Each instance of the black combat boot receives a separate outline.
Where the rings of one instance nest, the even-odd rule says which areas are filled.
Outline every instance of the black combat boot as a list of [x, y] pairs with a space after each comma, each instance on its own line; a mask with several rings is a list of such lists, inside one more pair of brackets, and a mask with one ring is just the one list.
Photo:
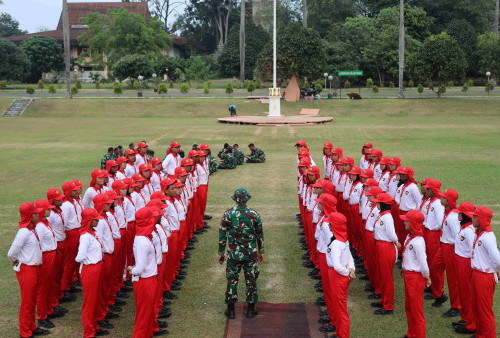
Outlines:
[[248, 303], [248, 307], [246, 316], [248, 317], [246, 318], [254, 318], [258, 313], [258, 312], [255, 306], [255, 303]]
[[228, 303], [227, 308], [225, 312], [225, 314], [228, 318], [229, 319], [235, 319], [235, 304], [233, 303]]

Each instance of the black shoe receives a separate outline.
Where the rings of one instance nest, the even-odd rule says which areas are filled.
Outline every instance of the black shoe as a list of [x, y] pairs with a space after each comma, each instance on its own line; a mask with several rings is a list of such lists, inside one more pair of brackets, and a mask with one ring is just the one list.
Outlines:
[[441, 307], [443, 303], [447, 301], [448, 297], [447, 295], [443, 293], [439, 298], [436, 298], [434, 303], [430, 305], [432, 305], [434, 307]]
[[335, 326], [334, 326], [330, 324], [327, 324], [319, 328], [319, 331], [324, 332], [334, 332], [336, 330]]
[[321, 276], [320, 276], [316, 274], [316, 275], [311, 276], [310, 278], [314, 280], [321, 280]]
[[432, 293], [432, 288], [430, 287], [426, 287], [424, 291], [426, 293]]
[[299, 241], [297, 242], [302, 243], [306, 243], [306, 241], [304, 237], [299, 238]]
[[322, 310], [324, 311], [319, 312], [319, 316], [321, 317], [328, 316], [328, 311], [326, 310]]
[[360, 277], [360, 280], [367, 281], [369, 281], [369, 277], [370, 276], [366, 275], [362, 277]]
[[189, 260], [185, 258], [186, 259], [182, 259], [179, 261], [183, 264], [188, 264], [191, 262]]
[[323, 324], [329, 324], [331, 322], [330, 318], [326, 317], [323, 317], [319, 319], [318, 322], [318, 323]]
[[249, 318], [254, 318], [258, 313], [258, 312], [255, 306], [255, 303], [248, 303], [248, 305], [246, 317]]
[[106, 320], [102, 321], [97, 321], [98, 326], [106, 329], [113, 329], [114, 327], [114, 325], [110, 323]]
[[316, 290], [315, 288], [316, 292], [320, 293], [324, 293], [324, 292], [323, 288], [316, 288]]
[[357, 273], [362, 274], [366, 274], [367, 272], [368, 271], [364, 268], [360, 268], [356, 270]]
[[122, 310], [119, 306], [115, 305], [109, 305], [109, 310], [115, 312], [122, 312]]
[[302, 231], [298, 233], [299, 236], [303, 236], [306, 234], [304, 233], [306, 232]]
[[369, 285], [370, 286], [366, 286], [364, 290], [366, 291], [364, 292], [370, 292], [374, 293], [375, 292], [375, 288], [373, 286]]
[[389, 315], [393, 314], [393, 310], [387, 310], [383, 308], [376, 310], [374, 312], [375, 315]]
[[119, 315], [115, 313], [111, 312], [108, 312], [106, 315], [105, 319], [107, 320], [119, 318]]
[[109, 331], [105, 330], [100, 330], [96, 332], [95, 335], [96, 336], [108, 336], [110, 334]]
[[185, 271], [181, 270], [179, 271], [179, 275], [184, 276], [185, 276], [189, 274]]
[[434, 297], [432, 293], [424, 295], [424, 299], [429, 300], [434, 300]]
[[73, 294], [78, 292], [82, 292], [82, 289], [77, 288], [74, 286], [72, 286], [68, 291]]
[[117, 292], [116, 295], [117, 298], [129, 298], [129, 295], [125, 292], [120, 290], [120, 291]]
[[127, 303], [124, 301], [118, 298], [115, 298], [115, 305], [118, 306], [125, 306]]
[[381, 299], [381, 295], [379, 294], [374, 293], [370, 295], [366, 298], [371, 299]]
[[59, 308], [58, 310], [58, 306], [54, 308], [54, 312], [52, 314], [48, 314], [47, 317], [49, 319], [53, 319], [63, 317], [68, 310], [67, 309], [61, 310], [64, 308]]
[[317, 283], [313, 286], [316, 288], [322, 287], [322, 282], [321, 281]]
[[68, 312], [68, 309], [65, 308], [58, 305], [53, 308], [54, 312], [60, 312], [64, 314]]
[[172, 313], [170, 309], [167, 308], [166, 310], [161, 310], [159, 313], [157, 318], [159, 319], [163, 318], [167, 318], [171, 316]]
[[313, 262], [309, 260], [307, 261], [302, 263], [303, 266], [307, 268], [314, 268], [315, 266]]
[[124, 283], [125, 286], [129, 287], [133, 287], [133, 282], [130, 280], [125, 280]]
[[207, 214], [203, 215], [203, 219], [205, 220], [209, 220], [213, 218], [212, 217], [211, 215], [205, 215]]
[[235, 307], [234, 303], [228, 303], [226, 311], [225, 310], [225, 315], [226, 315], [228, 319], [235, 319]]
[[180, 267], [180, 269], [184, 269], [183, 270], [188, 268], [188, 265], [181, 264]]
[[378, 308], [382, 308], [383, 306], [384, 305], [379, 302], [372, 302], [371, 305], [371, 307]]
[[169, 334], [168, 330], [162, 329], [161, 329], [157, 332], [153, 332], [153, 336], [158, 336], [167, 335]]
[[38, 320], [38, 326], [41, 327], [48, 329], [53, 328], [56, 326], [48, 319], [44, 319], [46, 320]]
[[449, 310], [443, 314], [443, 317], [447, 317], [448, 318], [453, 317], [460, 316], [460, 310], [454, 308], [450, 308], [450, 310]]
[[36, 330], [32, 331], [32, 335], [35, 336], [42, 336], [49, 335], [51, 331], [37, 327]]
[[181, 285], [175, 284], [172, 283], [171, 286], [171, 290], [176, 291], [180, 290], [182, 288]]
[[309, 277], [310, 276], [316, 275], [321, 271], [315, 268], [313, 268], [313, 270], [309, 272], [308, 273]]
[[164, 298], [169, 299], [178, 299], [178, 296], [169, 291], [165, 291], [163, 295]]
[[475, 332], [475, 330], [471, 331], [467, 329], [465, 325], [455, 326], [455, 332], [462, 334], [474, 334]]
[[79, 280], [78, 280], [74, 282], [73, 285], [75, 287], [82, 287], [81, 281]]
[[466, 325], [466, 321], [460, 320], [461, 321], [454, 322], [451, 324], [455, 327], [458, 326], [462, 326]]
[[172, 302], [167, 300], [166, 302], [164, 299], [163, 304], [165, 306], [173, 305], [172, 304]]
[[182, 259], [190, 259], [190, 253], [186, 251], [184, 251], [184, 258]]
[[165, 321], [158, 321], [160, 320], [157, 321], [159, 328], [166, 328], [168, 327], [168, 323]]
[[189, 246], [185, 249], [188, 250], [193, 250], [196, 248], [193, 246]]
[[316, 305], [321, 306], [325, 306], [326, 305], [325, 301], [319, 301], [319, 300], [315, 302]]
[[186, 277], [180, 274], [178, 274], [175, 278], [175, 280], [185, 280]]
[[65, 291], [63, 292], [64, 296], [59, 300], [59, 304], [60, 303], [72, 302], [76, 300], [76, 296], [71, 293], [67, 291]]

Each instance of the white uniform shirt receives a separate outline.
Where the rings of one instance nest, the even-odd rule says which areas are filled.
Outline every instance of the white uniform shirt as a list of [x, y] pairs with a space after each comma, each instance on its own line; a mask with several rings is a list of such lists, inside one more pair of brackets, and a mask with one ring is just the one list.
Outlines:
[[427, 216], [424, 225], [428, 230], [437, 231], [442, 230], [442, 226], [444, 215], [444, 208], [441, 204], [439, 199], [436, 199], [430, 203], [426, 214]]
[[311, 188], [311, 192], [307, 206], [307, 209], [312, 212], [317, 204], [318, 203], [314, 200], [317, 199], [318, 197], [318, 195], [317, 194], [312, 191], [314, 191], [312, 185]]
[[[396, 198], [398, 187], [398, 183], [400, 182], [396, 179], [396, 175], [391, 176], [389, 178], [388, 188], [388, 192], [396, 201], [397, 203], [399, 198], [397, 200]], [[379, 186], [380, 188], [380, 183]]]
[[380, 167], [380, 163], [379, 162], [374, 165], [373, 173], [374, 171], [374, 177], [373, 177], [376, 181], [380, 181], [379, 180], [382, 174], [382, 171]]
[[132, 164], [128, 162], [124, 170], [125, 174], [125, 175], [127, 178], [131, 178], [134, 174], [138, 174], [139, 172], [137, 168]]
[[137, 211], [134, 204], [133, 203], [128, 197], [124, 197], [124, 202], [123, 202], [125, 209], [125, 215], [127, 223], [135, 221], [135, 212]]
[[51, 227], [55, 234], [57, 242], [65, 241], [66, 237], [64, 226], [64, 217], [62, 213], [63, 212], [58, 213], [53, 210], [52, 209], [49, 216], [47, 219]]
[[317, 250], [322, 253], [325, 254], [327, 253], [327, 248], [333, 234], [330, 230], [329, 224], [328, 223], [323, 221], [325, 217], [326, 216], [322, 216], [316, 227], [315, 236], [315, 237], [317, 241]]
[[146, 200], [146, 204], [150, 201], [150, 197], [154, 191], [154, 190], [150, 182], [146, 184], [146, 181], [141, 190], [141, 192], [142, 194]]
[[163, 173], [166, 175], [175, 175], [175, 168], [181, 165], [181, 157], [177, 154], [175, 157], [173, 153], [171, 153], [167, 155], [162, 164], [163, 169]]
[[186, 220], [187, 208], [183, 202], [179, 199], [175, 199], [175, 202], [174, 202], [176, 210], [177, 210], [178, 216], [179, 221], [184, 221]]
[[57, 247], [57, 243], [56, 239], [55, 234], [49, 224], [49, 226], [48, 226], [41, 222], [38, 222], [35, 227], [35, 230], [38, 236], [40, 243], [42, 251], [43, 252], [47, 252], [55, 250]]
[[93, 198], [98, 194], [99, 194], [103, 191], [100, 189], [98, 190], [94, 187], [89, 187], [86, 191], [84, 195], [82, 201], [83, 209], [94, 208]]
[[[349, 200], [350, 190], [353, 183], [350, 179], [348, 179], [343, 182], [345, 182], [343, 192], [343, 198], [346, 202], [347, 201]], [[345, 175], [346, 177], [348, 176], [346, 175]]]
[[496, 272], [500, 272], [500, 254], [497, 247], [497, 243], [496, 238], [493, 232], [484, 231], [480, 236], [475, 239], [473, 247], [471, 263], [471, 268], [487, 273], [495, 273], [495, 280], [498, 281], [497, 277]]
[[162, 264], [162, 243], [160, 238], [159, 235], [156, 230], [153, 230], [152, 233], [152, 239], [155, 250], [156, 265], [157, 264], [158, 265]]
[[329, 179], [330, 179], [330, 169], [332, 161], [329, 156], [324, 155], [323, 158], [323, 166], [324, 178]]
[[90, 265], [95, 264], [102, 261], [103, 255], [103, 248], [98, 240], [91, 234], [87, 232], [80, 236], [79, 241], [78, 253], [75, 259], [76, 262], [81, 263], [80, 268], [80, 273], [83, 265]]
[[399, 206], [399, 209], [405, 211], [414, 210], [418, 210], [420, 203], [420, 193], [416, 184], [411, 181], [408, 185], [402, 184], [397, 190], [395, 199]]
[[349, 181], [348, 175], [344, 173], [342, 174], [341, 174], [339, 178], [338, 187], [337, 191], [340, 192], [344, 192], [346, 187], [347, 181]]
[[106, 213], [107, 217], [107, 219], [111, 227], [112, 234], [112, 238], [115, 239], [120, 239], [121, 237], [121, 235], [119, 229], [118, 221], [117, 219], [110, 210]]
[[350, 190], [349, 200], [349, 204], [352, 205], [359, 204], [362, 191], [363, 191], [363, 187], [362, 183], [358, 181], [359, 182], [354, 183]]
[[151, 183], [151, 186], [154, 192], [159, 191], [161, 191], [161, 178], [159, 174], [154, 171], [153, 172], [150, 179]]
[[117, 171], [115, 175], [115, 180], [122, 180], [126, 178], [127, 178], [127, 177], [124, 172], [122, 173], [121, 171]]
[[363, 220], [366, 220], [368, 217], [372, 207], [372, 203], [368, 200], [368, 198], [366, 194], [362, 194], [360, 202], [360, 212]]
[[402, 262], [403, 270], [408, 271], [420, 272], [425, 279], [429, 278], [429, 270], [427, 262], [425, 242], [423, 236], [417, 236], [411, 239], [409, 234], [405, 240], [404, 246], [407, 248], [404, 250]]
[[133, 191], [131, 195], [132, 201], [134, 203], [136, 211], [146, 206], [147, 202], [146, 198], [142, 192]]
[[470, 222], [469, 225], [464, 227], [460, 229], [457, 235], [455, 242], [455, 254], [461, 257], [466, 258], [471, 258], [472, 254], [472, 249], [474, 240], [476, 236], [474, 227]]
[[209, 174], [208, 170], [205, 167], [198, 163], [197, 166], [197, 173], [199, 180], [199, 185], [206, 185], [208, 184]]
[[451, 211], [443, 220], [443, 230], [441, 238], [441, 242], [448, 244], [455, 244], [455, 240], [460, 229], [460, 222], [458, 219], [458, 213]]
[[338, 274], [342, 275], [347, 277], [350, 269], [356, 270], [355, 269], [354, 261], [349, 248], [349, 241], [343, 242], [336, 239], [328, 246], [329, 251], [326, 255], [327, 261], [328, 266], [333, 267]]
[[369, 168], [371, 162], [370, 161], [365, 159], [365, 155], [363, 155], [360, 160], [360, 168], [363, 170]]
[[320, 217], [321, 212], [318, 207], [318, 202], [315, 202], [315, 203], [312, 214], [312, 222], [315, 224], [319, 223]]
[[145, 155], [141, 155], [138, 151], [136, 154], [136, 159], [134, 164], [137, 169], [138, 171], [141, 164], [147, 164], [147, 160]]
[[131, 273], [133, 276], [133, 281], [137, 281], [141, 278], [148, 278], [157, 275], [157, 264], [155, 254], [155, 249], [152, 242], [148, 237], [144, 236], [136, 236], [134, 240], [133, 249], [136, 264], [133, 268]]
[[179, 230], [180, 226], [178, 212], [176, 208], [175, 207], [173, 202], [167, 199], [166, 203], [167, 205], [166, 209], [166, 213], [165, 213], [170, 221], [170, 231], [175, 231]]
[[387, 171], [381, 175], [378, 182], [379, 183], [379, 187], [385, 192], [388, 192], [389, 188], [389, 183], [390, 171]]
[[115, 216], [118, 223], [119, 230], [120, 229], [125, 229], [127, 228], [127, 224], [126, 215], [125, 205], [123, 203], [121, 204], [117, 204], [115, 207]]
[[[13, 242], [8, 252], [7, 256], [12, 262], [17, 261], [21, 264], [30, 265], [28, 266], [41, 265], [42, 263], [42, 254], [41, 247], [40, 243], [35, 234], [34, 230], [30, 230], [26, 228], [19, 229]], [[14, 269], [15, 271], [19, 271], [21, 265], [17, 265]]]
[[75, 200], [68, 200], [62, 204], [61, 208], [64, 220], [64, 227], [65, 231], [81, 228], [81, 215], [83, 208], [79, 202]]
[[103, 247], [103, 252], [105, 253], [112, 254], [114, 251], [114, 243], [113, 238], [112, 231], [110, 227], [110, 223], [105, 219], [101, 219], [96, 226], [95, 229], [96, 234], [101, 242]]
[[391, 243], [397, 242], [398, 239], [395, 230], [394, 225], [394, 221], [390, 211], [389, 212], [380, 214], [379, 215], [374, 225], [374, 236], [376, 240], [380, 241], [393, 242]]
[[[156, 231], [159, 235], [161, 242], [161, 252], [164, 253], [168, 252], [168, 243], [167, 239], [168, 237], [167, 233], [162, 224], [158, 224], [156, 224], [155, 227], [156, 227]], [[162, 223], [163, 223], [164, 218], [162, 216]]]
[[373, 232], [374, 230], [375, 223], [377, 219], [380, 212], [376, 205], [373, 205], [370, 209], [369, 213], [368, 214], [365, 226], [365, 228], [368, 232], [369, 231]]

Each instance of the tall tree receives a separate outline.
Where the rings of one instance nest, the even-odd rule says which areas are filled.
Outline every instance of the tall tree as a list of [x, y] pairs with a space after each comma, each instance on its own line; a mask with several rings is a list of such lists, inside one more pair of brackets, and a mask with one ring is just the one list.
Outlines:
[[55, 39], [45, 36], [40, 35], [38, 36], [32, 36], [23, 41], [20, 45], [20, 48], [29, 59], [31, 64], [30, 69], [30, 81], [36, 81], [41, 78], [43, 72], [60, 71], [64, 68], [63, 52], [62, 47]]
[[500, 0], [496, 0], [495, 11], [495, 20], [494, 22], [495, 36], [498, 37], [499, 29], [499, 16], [500, 4]]
[[357, 17], [361, 12], [362, 7], [360, 6], [359, 2], [350, 0], [316, 0], [309, 3], [308, 12], [308, 27], [318, 31], [322, 37], [326, 37], [330, 35], [338, 37], [337, 33], [339, 29], [334, 29], [343, 24], [347, 17]]
[[10, 14], [6, 13], [1, 13], [0, 16], [0, 38], [2, 37], [6, 37], [26, 34], [28, 33], [27, 31], [19, 29], [19, 22], [13, 18]]
[[491, 32], [489, 32], [478, 36], [477, 50], [476, 51], [478, 55], [478, 67], [480, 72], [484, 75], [488, 71], [492, 72], [496, 76], [500, 70], [500, 40]]
[[63, 38], [64, 58], [65, 70], [66, 92], [66, 98], [72, 98], [71, 89], [71, 84], [70, 61], [71, 56], [70, 51], [70, 41], [69, 20], [69, 16], [68, 9], [67, 0], [63, 0], [62, 14], [63, 32]]
[[400, 99], [404, 98], [404, 67], [405, 45], [405, 36], [404, 17], [405, 19], [404, 12], [404, 0], [400, 0], [400, 6], [399, 29], [399, 85], [398, 98]]
[[245, 81], [245, 19], [246, 15], [245, 2], [247, 0], [241, 0], [240, 17], [240, 39], [239, 43], [240, 49], [240, 81], [242, 86], [244, 85]]
[[12, 42], [4, 39], [0, 39], [0, 80], [24, 80], [29, 73], [30, 66], [30, 62], [27, 56]]

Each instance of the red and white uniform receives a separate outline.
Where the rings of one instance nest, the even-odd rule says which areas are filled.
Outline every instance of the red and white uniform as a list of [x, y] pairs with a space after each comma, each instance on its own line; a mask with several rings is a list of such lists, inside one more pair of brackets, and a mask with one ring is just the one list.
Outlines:
[[61, 290], [66, 291], [71, 288], [73, 281], [74, 273], [76, 272], [77, 266], [75, 259], [78, 249], [82, 217], [81, 215], [84, 208], [78, 199], [69, 199], [63, 203], [61, 207], [62, 214], [64, 221], [64, 226], [66, 237], [65, 246], [64, 270], [61, 285]]
[[381, 176], [382, 176], [382, 171], [380, 167], [380, 162], [378, 162], [373, 165], [374, 178], [373, 176], [373, 178], [377, 181], [379, 181]]
[[139, 166], [142, 164], [147, 164], [147, 160], [146, 155], [143, 155], [138, 152], [136, 154], [136, 159], [134, 165], [137, 168], [135, 169], [139, 169]]
[[156, 171], [152, 171], [151, 178], [150, 177], [151, 184], [150, 182], [153, 192], [160, 191], [161, 191], [161, 187], [160, 183], [161, 179], [160, 174], [159, 175]]
[[135, 209], [138, 210], [146, 206], [147, 202], [148, 202], [141, 189], [139, 192], [136, 190], [131, 193], [131, 195], [132, 201], [135, 206]]
[[402, 185], [397, 189], [395, 199], [399, 206], [400, 210], [407, 212], [410, 210], [419, 210], [421, 196], [416, 184], [412, 182], [407, 183]]
[[164, 175], [175, 175], [175, 168], [181, 166], [181, 157], [177, 154], [175, 154], [171, 153], [167, 155], [162, 164], [163, 170]]
[[363, 155], [360, 160], [360, 166], [361, 170], [363, 170], [369, 168], [371, 163], [368, 159], [367, 160], [365, 155]]
[[86, 191], [83, 197], [82, 201], [83, 209], [94, 208], [93, 198], [98, 194], [105, 192], [101, 188], [89, 187]]
[[421, 210], [426, 217], [424, 223], [425, 229], [425, 233], [424, 237], [426, 242], [427, 255], [428, 265], [432, 267], [432, 262], [440, 246], [440, 240], [442, 231], [442, 227], [444, 215], [444, 208], [441, 204], [439, 199], [434, 198], [429, 202], [427, 210]]
[[138, 174], [139, 172], [138, 168], [133, 164], [129, 162], [127, 162], [127, 164], [124, 170], [125, 175], [127, 178], [131, 178], [134, 174]]
[[[389, 191], [390, 172], [390, 171], [387, 170], [381, 174], [378, 180], [379, 186], [382, 190], [384, 192], [388, 193]], [[393, 198], [395, 197], [391, 195]]]
[[[392, 175], [391, 173], [389, 177], [388, 188], [387, 193], [392, 196], [395, 200], [397, 195], [398, 185], [399, 181], [396, 178], [396, 174]], [[379, 185], [380, 187], [380, 184]]]
[[381, 303], [386, 310], [393, 310], [394, 304], [394, 291], [393, 268], [397, 255], [397, 250], [394, 243], [397, 242], [398, 238], [395, 231], [393, 218], [389, 210], [380, 213], [374, 225], [374, 237], [376, 241], [375, 248], [377, 260], [378, 276], [380, 283], [382, 296]]
[[329, 180], [331, 179], [330, 174], [332, 161], [330, 157], [326, 155], [324, 155], [323, 158], [323, 166], [324, 178]]

